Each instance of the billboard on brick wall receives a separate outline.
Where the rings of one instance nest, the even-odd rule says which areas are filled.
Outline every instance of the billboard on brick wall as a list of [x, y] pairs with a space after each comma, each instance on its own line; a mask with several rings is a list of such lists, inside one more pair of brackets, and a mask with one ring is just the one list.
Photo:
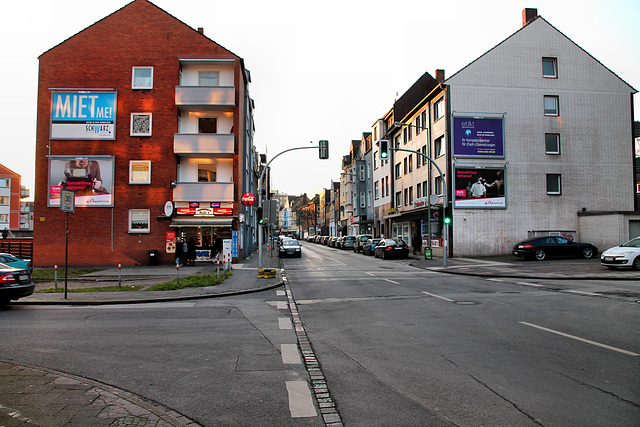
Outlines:
[[117, 97], [117, 91], [100, 91], [79, 90], [75, 91], [53, 91], [51, 101], [51, 112], [50, 139], [55, 140], [115, 140]]
[[75, 207], [113, 207], [114, 171], [114, 157], [82, 156], [57, 156], [49, 159], [48, 194], [48, 207], [56, 207], [60, 205], [60, 191], [64, 188], [75, 191]]
[[462, 117], [453, 117], [453, 157], [504, 158], [504, 137], [503, 118]]
[[481, 208], [485, 209], [506, 208], [505, 179], [505, 166], [493, 167], [485, 166], [463, 167], [455, 166], [455, 177], [454, 208]]

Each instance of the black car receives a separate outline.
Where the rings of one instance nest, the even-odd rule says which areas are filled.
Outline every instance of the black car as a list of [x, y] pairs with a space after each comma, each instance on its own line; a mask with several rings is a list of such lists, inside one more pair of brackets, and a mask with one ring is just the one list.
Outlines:
[[279, 257], [284, 257], [288, 256], [301, 258], [301, 247], [298, 241], [294, 239], [284, 239], [281, 243], [279, 247]]
[[580, 257], [588, 259], [592, 258], [598, 254], [598, 248], [592, 244], [576, 242], [566, 238], [558, 236], [545, 236], [543, 237], [537, 237], [525, 240], [516, 244], [513, 249], [513, 255], [527, 259], [535, 259], [541, 261], [553, 257]]
[[29, 270], [10, 267], [4, 264], [0, 264], [0, 306], [9, 304], [10, 301], [19, 299], [33, 294], [36, 285], [32, 282]]
[[384, 259], [393, 258], [408, 258], [409, 253], [409, 249], [407, 245], [403, 240], [399, 238], [393, 239], [382, 239], [375, 248], [374, 255], [376, 258], [380, 257]]

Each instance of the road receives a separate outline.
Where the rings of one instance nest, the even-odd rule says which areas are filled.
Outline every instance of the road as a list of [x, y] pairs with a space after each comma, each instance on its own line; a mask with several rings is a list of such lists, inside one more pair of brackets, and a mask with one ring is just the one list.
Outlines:
[[[615, 292], [603, 298], [607, 289], [618, 289], [618, 283], [479, 278], [446, 274], [412, 267], [407, 260], [387, 261], [303, 242], [303, 258], [282, 260], [287, 285], [282, 289], [238, 297], [180, 302], [94, 307], [15, 306], [0, 311], [0, 359], [21, 362], [92, 379], [144, 397], [172, 409], [204, 426], [325, 426], [318, 403], [308, 403], [311, 376], [295, 347], [300, 336], [293, 328], [298, 319], [312, 346], [312, 359], [318, 359], [331, 397], [345, 426], [501, 426], [640, 425], [640, 303]], [[291, 296], [296, 309], [292, 315], [286, 302]], [[640, 284], [625, 283], [627, 289]]]
[[[581, 425], [640, 425], [640, 354], [639, 304], [624, 299], [595, 297], [589, 294], [594, 284], [567, 281], [557, 284], [539, 280], [485, 279], [445, 275], [408, 266], [408, 261], [386, 261], [312, 244], [304, 244], [304, 258], [287, 260], [283, 264], [301, 316], [327, 380], [328, 385], [345, 425], [387, 426], [454, 425], [554, 426]], [[598, 283], [599, 287], [615, 287], [615, 283]]]

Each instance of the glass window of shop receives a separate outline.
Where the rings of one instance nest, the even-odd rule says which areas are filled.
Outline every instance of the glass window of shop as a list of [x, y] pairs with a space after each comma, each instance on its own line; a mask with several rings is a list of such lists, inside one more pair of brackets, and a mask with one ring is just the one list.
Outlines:
[[[196, 241], [196, 261], [209, 261], [213, 259], [221, 249], [223, 240], [232, 238], [232, 231], [230, 227], [222, 227], [203, 226], [199, 227], [180, 227], [176, 236], [183, 242], [188, 241], [192, 238]], [[218, 238], [221, 241], [216, 245]]]

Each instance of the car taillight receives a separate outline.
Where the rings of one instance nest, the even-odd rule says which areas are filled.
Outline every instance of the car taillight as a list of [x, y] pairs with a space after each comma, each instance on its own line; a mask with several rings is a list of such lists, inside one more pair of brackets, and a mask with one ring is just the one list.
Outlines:
[[0, 277], [0, 283], [16, 283], [16, 280], [12, 273], [7, 273], [1, 276]]
[[408, 246], [404, 245], [406, 246], [403, 246], [403, 249], [408, 249]]
[[384, 249], [388, 250], [392, 250], [394, 248], [392, 246], [388, 246]]
[[32, 262], [31, 260], [28, 264], [28, 267], [32, 267]]
[[530, 244], [524, 244], [526, 245], [522, 245], [519, 247], [524, 248], [531, 248], [534, 246]]

